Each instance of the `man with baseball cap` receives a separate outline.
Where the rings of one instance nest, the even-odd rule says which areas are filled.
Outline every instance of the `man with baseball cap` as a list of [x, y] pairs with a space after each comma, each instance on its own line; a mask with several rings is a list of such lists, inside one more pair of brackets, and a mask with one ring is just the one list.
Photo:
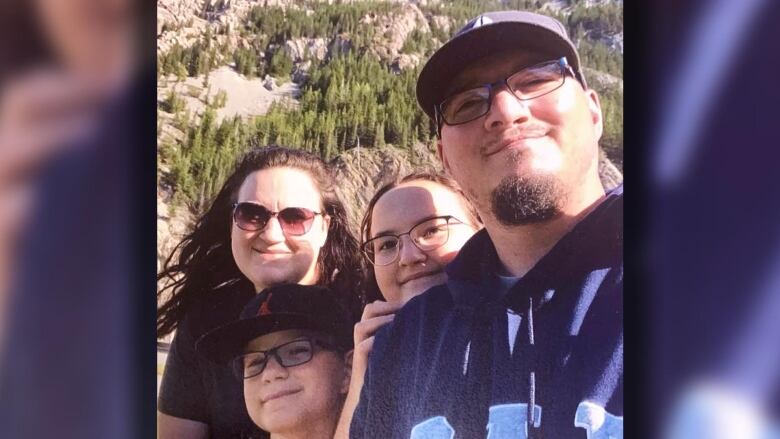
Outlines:
[[605, 192], [598, 175], [598, 142], [602, 132], [602, 115], [597, 94], [587, 87], [577, 51], [560, 22], [542, 15], [518, 11], [484, 13], [470, 22], [428, 60], [417, 82], [418, 102], [438, 126], [438, 152], [444, 167], [464, 189], [485, 223], [485, 230], [476, 234], [447, 268], [448, 281], [412, 300], [376, 335], [360, 401], [349, 434], [355, 438], [574, 438], [623, 438], [622, 375], [623, 363], [622, 298], [623, 282], [622, 231], [622, 186]]
[[273, 438], [292, 438], [331, 439], [349, 386], [351, 365], [350, 361], [353, 327], [349, 314], [329, 288], [290, 284], [271, 287], [258, 294], [245, 306], [238, 320], [218, 328], [204, 335], [196, 344], [197, 351], [214, 362], [230, 366], [238, 379], [243, 380], [245, 404], [251, 419], [262, 431], [257, 434], [247, 433], [246, 437], [267, 437], [266, 431]]

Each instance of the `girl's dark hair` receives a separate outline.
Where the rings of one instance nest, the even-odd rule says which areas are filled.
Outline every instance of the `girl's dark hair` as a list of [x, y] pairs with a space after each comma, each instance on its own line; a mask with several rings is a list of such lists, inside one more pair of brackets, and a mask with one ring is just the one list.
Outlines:
[[[371, 237], [371, 228], [372, 216], [375, 205], [384, 194], [403, 183], [420, 180], [437, 183], [449, 189], [458, 195], [469, 217], [460, 219], [476, 226], [481, 226], [482, 222], [478, 212], [470, 202], [461, 188], [455, 180], [441, 173], [422, 171], [418, 171], [397, 179], [386, 184], [379, 189], [369, 202], [364, 216], [360, 225], [361, 244], [367, 242]], [[377, 284], [373, 267], [367, 258], [363, 258], [364, 288], [365, 303], [370, 303], [376, 300], [385, 300]]]
[[329, 167], [318, 157], [304, 151], [275, 146], [253, 149], [244, 155], [233, 173], [224, 184], [207, 211], [196, 223], [193, 230], [175, 247], [165, 262], [157, 279], [169, 282], [157, 292], [158, 301], [167, 294], [169, 298], [158, 308], [157, 325], [157, 336], [161, 337], [174, 330], [194, 301], [203, 299], [218, 293], [223, 288], [231, 288], [253, 291], [253, 285], [239, 270], [233, 258], [230, 240], [232, 206], [237, 200], [238, 190], [249, 174], [258, 170], [282, 167], [294, 168], [306, 172], [312, 179], [320, 192], [324, 210], [331, 218], [326, 241], [319, 254], [317, 267], [319, 271], [318, 284], [329, 286], [343, 296], [344, 303], [356, 318], [360, 315], [362, 302], [360, 292], [360, 259], [358, 242], [349, 230], [345, 208], [335, 191], [335, 183]]

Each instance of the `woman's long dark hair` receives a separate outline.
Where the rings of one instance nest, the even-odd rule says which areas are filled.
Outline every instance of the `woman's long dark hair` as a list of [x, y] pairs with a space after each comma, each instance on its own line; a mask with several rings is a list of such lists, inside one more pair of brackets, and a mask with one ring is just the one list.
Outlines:
[[359, 318], [362, 303], [360, 291], [360, 258], [358, 241], [348, 229], [347, 213], [335, 190], [335, 183], [329, 168], [321, 159], [304, 151], [274, 146], [249, 150], [239, 162], [234, 172], [227, 180], [206, 212], [196, 223], [193, 230], [172, 250], [157, 278], [169, 282], [157, 292], [158, 301], [167, 294], [171, 296], [158, 308], [157, 323], [157, 336], [161, 337], [174, 330], [194, 301], [219, 293], [220, 288], [235, 288], [252, 292], [253, 285], [239, 270], [233, 258], [230, 239], [232, 205], [236, 202], [238, 190], [248, 175], [258, 170], [282, 167], [294, 168], [305, 172], [311, 177], [320, 192], [324, 210], [331, 218], [326, 241], [319, 254], [317, 266], [318, 272], [318, 284], [329, 286], [342, 295], [345, 306], [354, 314], [354, 318]]
[[[360, 228], [361, 242], [364, 243], [371, 239], [371, 226], [374, 207], [381, 197], [390, 190], [403, 183], [420, 180], [433, 182], [441, 185], [458, 195], [469, 217], [462, 219], [475, 226], [481, 226], [482, 222], [478, 212], [470, 202], [461, 188], [455, 180], [441, 173], [424, 171], [417, 171], [397, 179], [386, 184], [379, 189], [368, 203], [366, 212], [361, 222]], [[375, 278], [373, 265], [363, 257], [364, 271], [364, 276], [363, 280], [365, 303], [370, 303], [377, 300], [384, 300]]]

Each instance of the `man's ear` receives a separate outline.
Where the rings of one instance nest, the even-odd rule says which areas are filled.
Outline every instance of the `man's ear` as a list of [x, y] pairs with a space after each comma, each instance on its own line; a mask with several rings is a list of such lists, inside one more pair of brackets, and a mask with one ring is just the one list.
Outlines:
[[345, 374], [342, 383], [341, 387], [341, 391], [343, 394], [347, 394], [349, 390], [351, 380], [351, 376], [353, 359], [354, 350], [350, 350], [344, 354], [344, 360]]
[[437, 155], [443, 166], [447, 174], [451, 175], [449, 164], [442, 144], [441, 138], [440, 137], [437, 141]]
[[594, 125], [594, 129], [596, 136], [596, 142], [600, 139], [603, 133], [603, 116], [598, 95], [595, 90], [589, 89], [585, 91], [587, 100], [588, 108], [590, 112], [592, 121]]

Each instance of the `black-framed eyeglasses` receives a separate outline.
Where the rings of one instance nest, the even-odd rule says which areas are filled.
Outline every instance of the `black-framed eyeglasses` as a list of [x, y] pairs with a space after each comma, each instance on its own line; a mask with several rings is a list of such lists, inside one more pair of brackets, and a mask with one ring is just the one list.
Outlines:
[[574, 73], [565, 56], [557, 60], [545, 62], [521, 69], [504, 79], [488, 84], [457, 92], [448, 97], [436, 107], [438, 127], [445, 123], [450, 126], [464, 124], [486, 115], [490, 110], [494, 96], [493, 89], [497, 87], [506, 86], [507, 90], [516, 98], [524, 101], [538, 98], [554, 91], [564, 84], [567, 71], [574, 77]]
[[452, 216], [438, 216], [421, 221], [412, 227], [408, 232], [396, 235], [388, 234], [378, 236], [367, 241], [362, 245], [362, 249], [368, 260], [373, 264], [379, 266], [386, 266], [396, 261], [399, 256], [402, 236], [409, 235], [410, 239], [415, 246], [422, 251], [431, 251], [444, 245], [448, 241], [451, 225], [466, 224]]
[[233, 205], [233, 219], [235, 223], [240, 229], [248, 231], [259, 231], [265, 228], [272, 217], [277, 216], [281, 227], [285, 234], [297, 236], [305, 234], [310, 230], [315, 216], [323, 214], [306, 208], [294, 207], [290, 207], [283, 209], [278, 212], [274, 212], [262, 205], [250, 202], [240, 202]]
[[300, 365], [311, 361], [315, 353], [315, 344], [325, 350], [334, 351], [340, 350], [336, 346], [319, 339], [306, 337], [293, 340], [282, 344], [268, 350], [262, 351], [247, 352], [234, 358], [231, 362], [231, 368], [235, 376], [241, 379], [247, 379], [258, 375], [263, 372], [271, 358], [275, 359], [280, 366], [287, 368]]

